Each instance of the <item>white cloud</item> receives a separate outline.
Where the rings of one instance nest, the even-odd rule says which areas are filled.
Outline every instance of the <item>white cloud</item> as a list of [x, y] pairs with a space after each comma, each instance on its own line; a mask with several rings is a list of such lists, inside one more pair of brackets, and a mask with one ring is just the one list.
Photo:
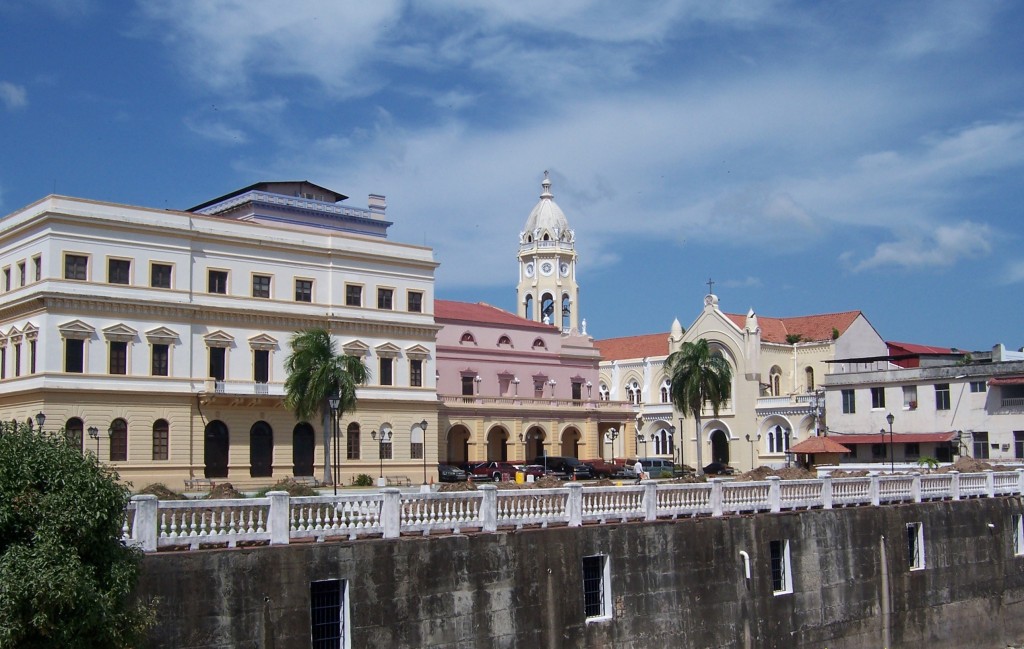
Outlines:
[[999, 9], [998, 2], [964, 2], [960, 0], [945, 0], [892, 6], [886, 11], [891, 42], [888, 50], [899, 57], [915, 58], [958, 49], [979, 41], [988, 33]]
[[0, 81], [0, 101], [10, 110], [24, 108], [28, 102], [26, 89], [22, 86], [16, 85], [6, 81]]
[[202, 137], [221, 144], [232, 145], [239, 145], [247, 143], [249, 139], [245, 132], [241, 130], [228, 125], [221, 121], [200, 119], [188, 117], [184, 120], [186, 126], [193, 132]]
[[1006, 285], [1020, 283], [1024, 283], [1024, 260], [1016, 260], [1008, 263], [1004, 272], [999, 283]]
[[989, 226], [970, 222], [963, 222], [958, 224], [938, 226], [933, 231], [921, 232], [914, 236], [909, 236], [901, 240], [879, 244], [871, 257], [855, 264], [852, 270], [859, 271], [886, 266], [895, 266], [912, 269], [920, 268], [952, 266], [959, 261], [988, 255], [991, 251], [994, 232]]

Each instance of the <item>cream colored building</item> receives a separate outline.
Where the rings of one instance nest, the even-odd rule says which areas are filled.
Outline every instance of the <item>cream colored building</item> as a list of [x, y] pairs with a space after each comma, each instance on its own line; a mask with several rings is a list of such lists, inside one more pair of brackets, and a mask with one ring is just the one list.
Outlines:
[[[627, 400], [639, 406], [643, 417], [631, 431], [647, 448], [646, 456], [674, 458], [677, 463], [695, 466], [721, 461], [743, 471], [759, 465], [785, 466], [788, 447], [824, 428], [822, 395], [819, 387], [832, 359], [884, 354], [887, 346], [860, 311], [786, 318], [758, 317], [751, 309], [745, 316], [721, 312], [717, 295], [706, 295], [701, 313], [685, 331], [677, 319], [668, 333], [596, 341], [602, 356], [599, 390], [603, 398]], [[670, 402], [666, 358], [685, 342], [693, 342], [703, 338], [730, 363], [733, 371], [732, 397], [715, 418], [709, 407], [702, 415], [699, 436], [693, 420], [682, 419]]]
[[[364, 357], [372, 378], [358, 390], [358, 409], [341, 419], [341, 475], [347, 483], [356, 473], [419, 476], [426, 459], [439, 454], [435, 384], [434, 261], [431, 249], [388, 241], [384, 197], [371, 195], [369, 210], [346, 206], [343, 195], [307, 182], [259, 183], [185, 211], [145, 208], [51, 195], [0, 220], [0, 417], [22, 419], [44, 412], [46, 430], [65, 430], [85, 452], [95, 453], [137, 487], [159, 481], [180, 489], [184, 479], [208, 477], [243, 485], [267, 484], [286, 476], [320, 476], [325, 457], [320, 421], [300, 422], [283, 406], [284, 362], [292, 333], [314, 327], [327, 327], [342, 350]], [[391, 445], [380, 445], [370, 433], [385, 430], [392, 433]], [[425, 443], [420, 421], [428, 423]]]

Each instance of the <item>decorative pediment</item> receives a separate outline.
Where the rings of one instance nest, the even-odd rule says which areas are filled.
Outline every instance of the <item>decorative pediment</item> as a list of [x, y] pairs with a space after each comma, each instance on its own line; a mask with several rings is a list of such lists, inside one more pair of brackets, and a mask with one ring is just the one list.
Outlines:
[[23, 327], [22, 332], [26, 339], [30, 341], [38, 339], [38, 329], [33, 323], [28, 323]]
[[401, 349], [397, 346], [391, 343], [385, 343], [375, 348], [375, 352], [378, 357], [387, 358], [396, 358], [401, 356]]
[[272, 351], [279, 348], [277, 340], [266, 333], [253, 336], [248, 339], [251, 349], [258, 350]]
[[83, 340], [92, 338], [95, 333], [95, 328], [78, 319], [57, 326], [63, 338], [71, 339], [79, 339]]
[[343, 353], [350, 356], [361, 357], [365, 357], [369, 355], [369, 346], [365, 343], [359, 340], [352, 340], [342, 346]]
[[204, 341], [208, 347], [232, 347], [234, 344], [234, 338], [229, 334], [221, 330], [217, 330], [204, 336]]
[[417, 344], [406, 348], [405, 353], [407, 357], [413, 360], [428, 360], [431, 355], [430, 350], [425, 346]]
[[146, 332], [146, 339], [152, 344], [165, 344], [170, 345], [177, 344], [179, 339], [178, 334], [174, 331], [166, 327], [161, 326]]
[[121, 342], [133, 342], [137, 337], [137, 331], [134, 329], [122, 323], [119, 323], [102, 329], [105, 338], [110, 341]]

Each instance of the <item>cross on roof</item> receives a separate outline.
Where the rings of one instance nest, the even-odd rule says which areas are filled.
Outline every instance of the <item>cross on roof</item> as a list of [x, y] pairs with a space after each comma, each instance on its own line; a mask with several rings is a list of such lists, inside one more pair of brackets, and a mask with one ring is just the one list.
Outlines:
[[707, 282], [709, 289], [709, 294], [713, 294], [713, 285], [714, 283], [710, 276]]

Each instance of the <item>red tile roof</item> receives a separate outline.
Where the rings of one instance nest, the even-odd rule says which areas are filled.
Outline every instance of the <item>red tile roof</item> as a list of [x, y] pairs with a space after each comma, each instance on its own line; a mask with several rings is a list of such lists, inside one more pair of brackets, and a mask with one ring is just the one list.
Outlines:
[[[842, 335], [862, 313], [860, 310], [835, 313], [793, 317], [775, 318], [757, 315], [762, 342], [785, 343], [788, 335], [800, 335], [802, 342], [814, 342], [831, 340], [835, 329]], [[746, 323], [746, 315], [732, 314], [723, 314], [742, 330]]]
[[435, 321], [453, 321], [491, 325], [498, 325], [541, 330], [547, 332], [558, 331], [557, 327], [529, 320], [483, 302], [469, 303], [435, 299], [434, 304]]
[[886, 341], [890, 355], [913, 354], [938, 354], [942, 355], [963, 353], [956, 350], [949, 348], [930, 346], [911, 343], [906, 343], [891, 341]]
[[1013, 376], [1009, 377], [1002, 377], [989, 380], [988, 385], [992, 386], [1009, 385], [1024, 385], [1024, 376]]
[[602, 360], [609, 361], [660, 356], [667, 356], [669, 352], [669, 332], [607, 339], [595, 341], [595, 345], [599, 350]]
[[[950, 442], [955, 436], [956, 432], [944, 432], [942, 433], [893, 433], [891, 443]], [[831, 433], [829, 438], [844, 445], [857, 444], [878, 444], [883, 443], [890, 444], [890, 436], [887, 431], [884, 435], [880, 433], [868, 434], [843, 434]]]
[[789, 450], [794, 453], [811, 455], [815, 454], [832, 453], [836, 453], [840, 454], [853, 452], [848, 448], [829, 437], [812, 437], [795, 444]]

